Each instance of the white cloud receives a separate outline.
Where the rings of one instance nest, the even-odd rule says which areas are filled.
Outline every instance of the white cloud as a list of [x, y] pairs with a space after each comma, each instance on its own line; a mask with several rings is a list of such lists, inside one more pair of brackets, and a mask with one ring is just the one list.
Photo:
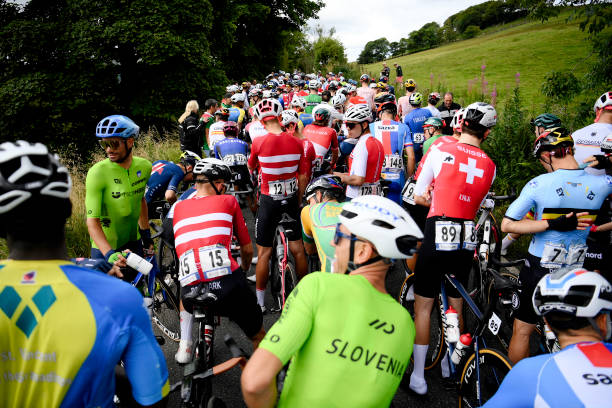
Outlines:
[[335, 37], [342, 42], [346, 50], [349, 61], [355, 61], [367, 42], [383, 37], [391, 42], [407, 36], [410, 32], [420, 29], [424, 24], [434, 21], [441, 25], [450, 16], [473, 5], [485, 2], [487, 0], [389, 0], [382, 2], [367, 0], [327, 0], [325, 7], [318, 12], [319, 19], [310, 19], [307, 24], [312, 27], [318, 24], [328, 30], [334, 26], [336, 30]]

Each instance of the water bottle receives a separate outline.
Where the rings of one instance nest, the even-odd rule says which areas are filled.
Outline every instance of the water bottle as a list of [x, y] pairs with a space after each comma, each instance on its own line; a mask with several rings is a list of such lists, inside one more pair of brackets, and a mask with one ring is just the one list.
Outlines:
[[146, 276], [148, 275], [153, 267], [151, 263], [146, 260], [133, 252], [130, 252], [126, 254], [127, 256], [126, 260], [128, 266], [141, 273]]
[[458, 316], [456, 311], [454, 310], [452, 306], [449, 306], [445, 313], [446, 327], [446, 338], [449, 343], [458, 343], [460, 335], [459, 326]]
[[456, 344], [456, 346], [451, 357], [452, 364], [458, 365], [463, 357], [467, 349], [472, 343], [472, 336], [468, 333], [460, 336], [459, 340]]

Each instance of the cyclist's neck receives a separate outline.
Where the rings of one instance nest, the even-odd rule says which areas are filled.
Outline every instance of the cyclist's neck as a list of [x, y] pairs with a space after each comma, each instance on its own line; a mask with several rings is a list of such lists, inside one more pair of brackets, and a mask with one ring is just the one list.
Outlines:
[[7, 239], [7, 244], [9, 248], [8, 258], [14, 260], [40, 260], [63, 259], [68, 259], [67, 251], [64, 238], [38, 242], [15, 241], [9, 236]]
[[598, 342], [602, 341], [601, 337], [597, 335], [593, 332], [588, 334], [566, 335], [560, 332], [558, 338], [560, 347], [563, 349], [567, 347], [578, 343], [585, 342]]
[[351, 272], [350, 275], [357, 275], [362, 276], [378, 291], [384, 294], [388, 293], [385, 287], [385, 278], [390, 265], [385, 263], [382, 259], [380, 261], [358, 268]]
[[274, 119], [263, 122], [264, 128], [269, 132], [275, 134], [280, 134], [284, 131], [283, 130], [280, 124], [277, 119]]
[[476, 147], [480, 148], [480, 146], [483, 140], [478, 138], [478, 137], [471, 135], [465, 132], [463, 132], [459, 138], [457, 143], [462, 143], [470, 145]]
[[133, 152], [130, 152], [124, 160], [120, 162], [114, 162], [117, 164], [121, 167], [127, 170], [130, 168], [133, 160]]
[[553, 159], [552, 166], [552, 171], [561, 170], [576, 170], [580, 168], [573, 155], [568, 155], [564, 157], [559, 159]]

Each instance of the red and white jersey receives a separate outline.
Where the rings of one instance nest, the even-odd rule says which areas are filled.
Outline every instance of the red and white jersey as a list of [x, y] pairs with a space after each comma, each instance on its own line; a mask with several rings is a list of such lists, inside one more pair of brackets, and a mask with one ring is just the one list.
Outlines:
[[261, 182], [261, 193], [269, 196], [276, 200], [281, 200], [293, 196], [298, 190], [298, 175], [306, 175], [308, 165], [304, 153], [304, 148], [301, 140], [284, 132], [280, 134], [269, 133], [265, 136], [257, 138], [253, 143], [248, 163], [249, 168], [254, 169], [259, 167], [259, 175]]
[[361, 195], [371, 194], [378, 195], [381, 193], [379, 182], [384, 159], [384, 149], [382, 143], [375, 138], [372, 134], [367, 134], [361, 136], [348, 158], [349, 170], [349, 175], [357, 175], [365, 178], [364, 185], [360, 186], [347, 185], [346, 197], [354, 198]]
[[313, 145], [318, 158], [324, 158], [330, 150], [338, 150], [338, 142], [337, 133], [333, 128], [325, 126], [321, 126], [314, 124], [310, 124], [304, 127], [303, 132], [304, 137], [310, 141]]
[[173, 225], [176, 251], [180, 261], [180, 271], [179, 276], [182, 286], [199, 282], [214, 280], [226, 275], [238, 269], [239, 265], [232, 257], [230, 248], [232, 235], [236, 236], [241, 245], [248, 245], [251, 241], [239, 204], [235, 197], [230, 195], [214, 195], [216, 196], [197, 197], [177, 202], [174, 209]]
[[312, 170], [314, 166], [317, 159], [315, 148], [312, 142], [306, 139], [301, 139], [303, 145], [304, 153], [307, 165], [306, 173], [309, 181], [312, 177]]
[[209, 131], [209, 146], [212, 151], [216, 143], [226, 138], [223, 129], [226, 122], [224, 121], [217, 121], [210, 126]]
[[374, 99], [376, 95], [376, 91], [374, 89], [367, 87], [362, 87], [356, 89], [356, 91], [358, 96], [364, 98], [370, 107], [374, 107]]
[[428, 217], [441, 216], [464, 219], [473, 219], [495, 178], [496, 168], [493, 162], [484, 151], [477, 147], [463, 143], [451, 143], [440, 145], [436, 150], [431, 148], [416, 183], [414, 195], [423, 195], [429, 185], [435, 182]]
[[255, 119], [249, 123], [245, 128], [245, 130], [248, 134], [251, 140], [252, 144], [256, 138], [267, 135], [268, 133], [263, 124], [258, 120]]
[[427, 157], [432, 150], [437, 150], [441, 145], [448, 144], [457, 143], [458, 139], [451, 136], [446, 135], [440, 137], [432, 143], [430, 147], [425, 155], [421, 160], [418, 165], [417, 170], [415, 174], [415, 180], [418, 179], [420, 173], [423, 165]]

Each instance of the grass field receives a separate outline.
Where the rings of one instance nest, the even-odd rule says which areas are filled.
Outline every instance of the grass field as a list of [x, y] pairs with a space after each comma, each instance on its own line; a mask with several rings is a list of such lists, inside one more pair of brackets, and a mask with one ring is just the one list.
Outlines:
[[[502, 26], [492, 27], [479, 37], [442, 46], [438, 48], [387, 60], [388, 65], [391, 69], [391, 83], [395, 84], [395, 70], [392, 63], [397, 63], [403, 67], [404, 79], [413, 78], [417, 83], [419, 91], [424, 92], [435, 90], [440, 92], [451, 91], [468, 98], [482, 93], [491, 98], [491, 92], [496, 88], [498, 101], [506, 97], [514, 86], [519, 74], [521, 93], [527, 109], [531, 111], [537, 110], [541, 102], [540, 87], [547, 72], [571, 69], [579, 79], [587, 72], [591, 50], [585, 34], [579, 30], [577, 22], [565, 22], [569, 14], [565, 13], [545, 23], [527, 20], [512, 23], [507, 30]], [[382, 62], [362, 66], [362, 71], [378, 76], [382, 67]], [[483, 93], [483, 83], [487, 85]]]

